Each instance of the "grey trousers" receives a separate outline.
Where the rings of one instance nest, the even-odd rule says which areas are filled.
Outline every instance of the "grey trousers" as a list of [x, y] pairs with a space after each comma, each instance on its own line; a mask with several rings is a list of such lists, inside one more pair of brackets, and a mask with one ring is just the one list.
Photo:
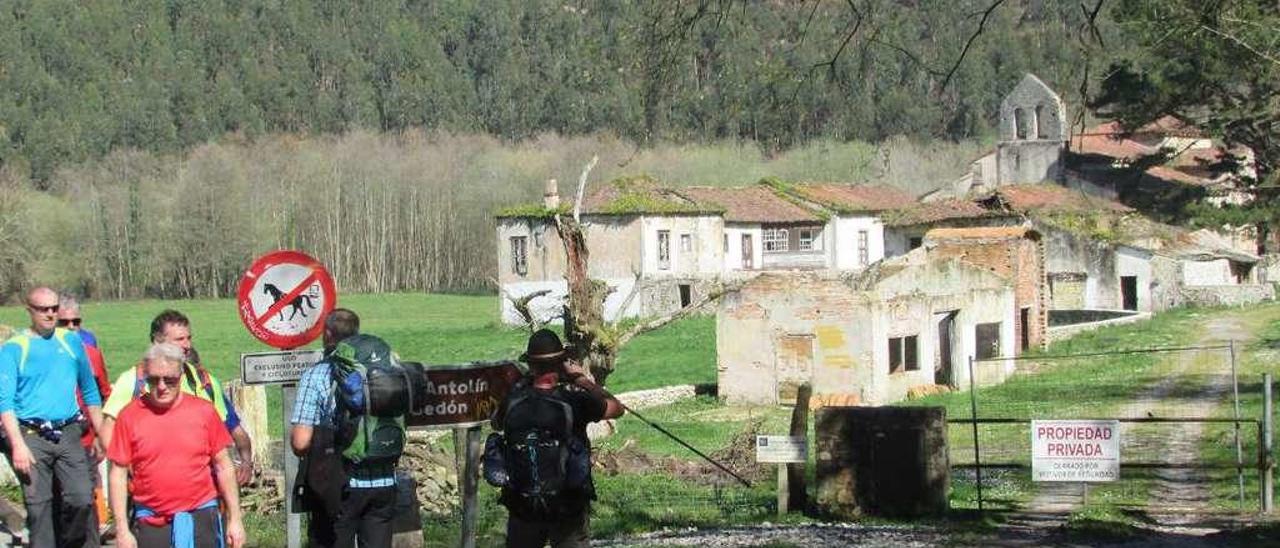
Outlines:
[[[34, 458], [30, 476], [22, 479], [30, 542], [32, 546], [68, 546], [98, 548], [99, 544], [97, 522], [94, 509], [91, 464], [80, 441], [84, 425], [75, 424], [65, 427], [59, 442], [55, 444], [23, 429], [23, 437]], [[53, 486], [55, 477], [61, 489], [57, 523], [55, 519]]]

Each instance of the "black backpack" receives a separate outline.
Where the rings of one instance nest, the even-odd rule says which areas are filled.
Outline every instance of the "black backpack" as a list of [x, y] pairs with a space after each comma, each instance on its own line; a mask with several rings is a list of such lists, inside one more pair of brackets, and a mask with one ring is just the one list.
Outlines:
[[588, 444], [574, 432], [574, 411], [572, 405], [559, 395], [559, 390], [543, 391], [522, 383], [507, 398], [503, 418], [503, 433], [487, 448], [485, 477], [492, 483], [499, 477], [503, 490], [502, 502], [515, 514], [530, 519], [553, 519], [577, 512], [582, 508], [590, 479], [590, 453]]

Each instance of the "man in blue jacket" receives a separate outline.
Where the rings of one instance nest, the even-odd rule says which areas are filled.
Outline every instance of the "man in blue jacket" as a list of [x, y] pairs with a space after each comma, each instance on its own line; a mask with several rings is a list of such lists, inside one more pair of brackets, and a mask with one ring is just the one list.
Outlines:
[[[10, 460], [23, 485], [30, 544], [34, 546], [98, 546], [96, 517], [94, 513], [90, 469], [104, 453], [99, 441], [88, 455], [79, 442], [86, 422], [77, 402], [76, 389], [80, 389], [93, 429], [100, 432], [102, 418], [100, 394], [81, 340], [75, 332], [56, 327], [60, 296], [48, 287], [37, 287], [27, 295], [27, 308], [32, 326], [0, 344], [0, 421], [9, 446]], [[61, 487], [61, 523], [55, 525], [52, 493], [55, 476]]]

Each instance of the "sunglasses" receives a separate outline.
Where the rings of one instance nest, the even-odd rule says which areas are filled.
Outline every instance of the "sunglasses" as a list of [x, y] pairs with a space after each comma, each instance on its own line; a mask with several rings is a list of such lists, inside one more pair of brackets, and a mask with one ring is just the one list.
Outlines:
[[169, 387], [177, 387], [181, 379], [181, 375], [167, 376], [153, 376], [155, 375], [146, 377], [147, 384], [153, 387], [157, 387], [163, 384]]
[[71, 318], [69, 319], [58, 319], [56, 324], [60, 327], [67, 327], [71, 326], [78, 327], [82, 324], [82, 318]]
[[41, 313], [57, 313], [60, 307], [57, 304], [48, 306], [43, 306], [28, 304], [28, 308], [34, 312]]

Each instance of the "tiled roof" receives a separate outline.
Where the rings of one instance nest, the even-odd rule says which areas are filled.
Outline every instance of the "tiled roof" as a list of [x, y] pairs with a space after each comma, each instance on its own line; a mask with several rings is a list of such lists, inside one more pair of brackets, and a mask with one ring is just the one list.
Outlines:
[[815, 212], [805, 208], [777, 195], [774, 190], [759, 184], [758, 186], [734, 188], [690, 187], [677, 189], [675, 192], [695, 203], [710, 208], [718, 208], [724, 210], [724, 220], [732, 222], [757, 223], [787, 223], [820, 222], [824, 219]]
[[1078, 154], [1087, 154], [1100, 155], [1123, 160], [1131, 160], [1158, 152], [1158, 149], [1128, 138], [1119, 122], [1112, 121], [1093, 127], [1071, 137], [1070, 150]]
[[1211, 179], [1197, 176], [1178, 169], [1164, 166], [1154, 166], [1146, 170], [1145, 174], [1167, 181], [1176, 182], [1189, 185], [1200, 186], [1208, 186], [1215, 182]]
[[945, 228], [932, 229], [925, 233], [925, 240], [987, 239], [1006, 239], [1015, 238], [1038, 237], [1038, 233], [1030, 228], [1019, 226], [1000, 226], [996, 227]]
[[999, 215], [982, 207], [973, 201], [961, 199], [948, 199], [936, 201], [915, 203], [887, 214], [883, 220], [887, 226], [909, 226], [956, 219], [981, 218]]
[[586, 196], [583, 201], [583, 213], [608, 215], [655, 214], [720, 213], [723, 209], [693, 202], [681, 196], [672, 189], [646, 177], [618, 179], [605, 184]]
[[1181, 119], [1171, 115], [1166, 115], [1137, 129], [1135, 133], [1180, 137], [1197, 138], [1203, 137], [1203, 132], [1198, 128], [1189, 124]]
[[1258, 256], [1235, 249], [1231, 245], [1226, 239], [1206, 229], [1202, 229], [1192, 232], [1186, 232], [1179, 234], [1173, 243], [1161, 252], [1177, 258], [1192, 260], [1202, 260], [1227, 259], [1233, 261], [1252, 264], [1261, 260]]
[[903, 209], [916, 203], [915, 197], [905, 191], [892, 187], [872, 185], [851, 185], [820, 183], [796, 184], [790, 188], [801, 197], [840, 212], [848, 213], [857, 212], [874, 212]]
[[1031, 185], [1010, 185], [997, 188], [995, 193], [1004, 204], [1013, 211], [1022, 212], [1038, 211], [1051, 213], [1108, 211], [1113, 212], [1129, 212], [1134, 210], [1119, 202], [1087, 194], [1081, 191], [1067, 188], [1054, 184], [1035, 184]]

